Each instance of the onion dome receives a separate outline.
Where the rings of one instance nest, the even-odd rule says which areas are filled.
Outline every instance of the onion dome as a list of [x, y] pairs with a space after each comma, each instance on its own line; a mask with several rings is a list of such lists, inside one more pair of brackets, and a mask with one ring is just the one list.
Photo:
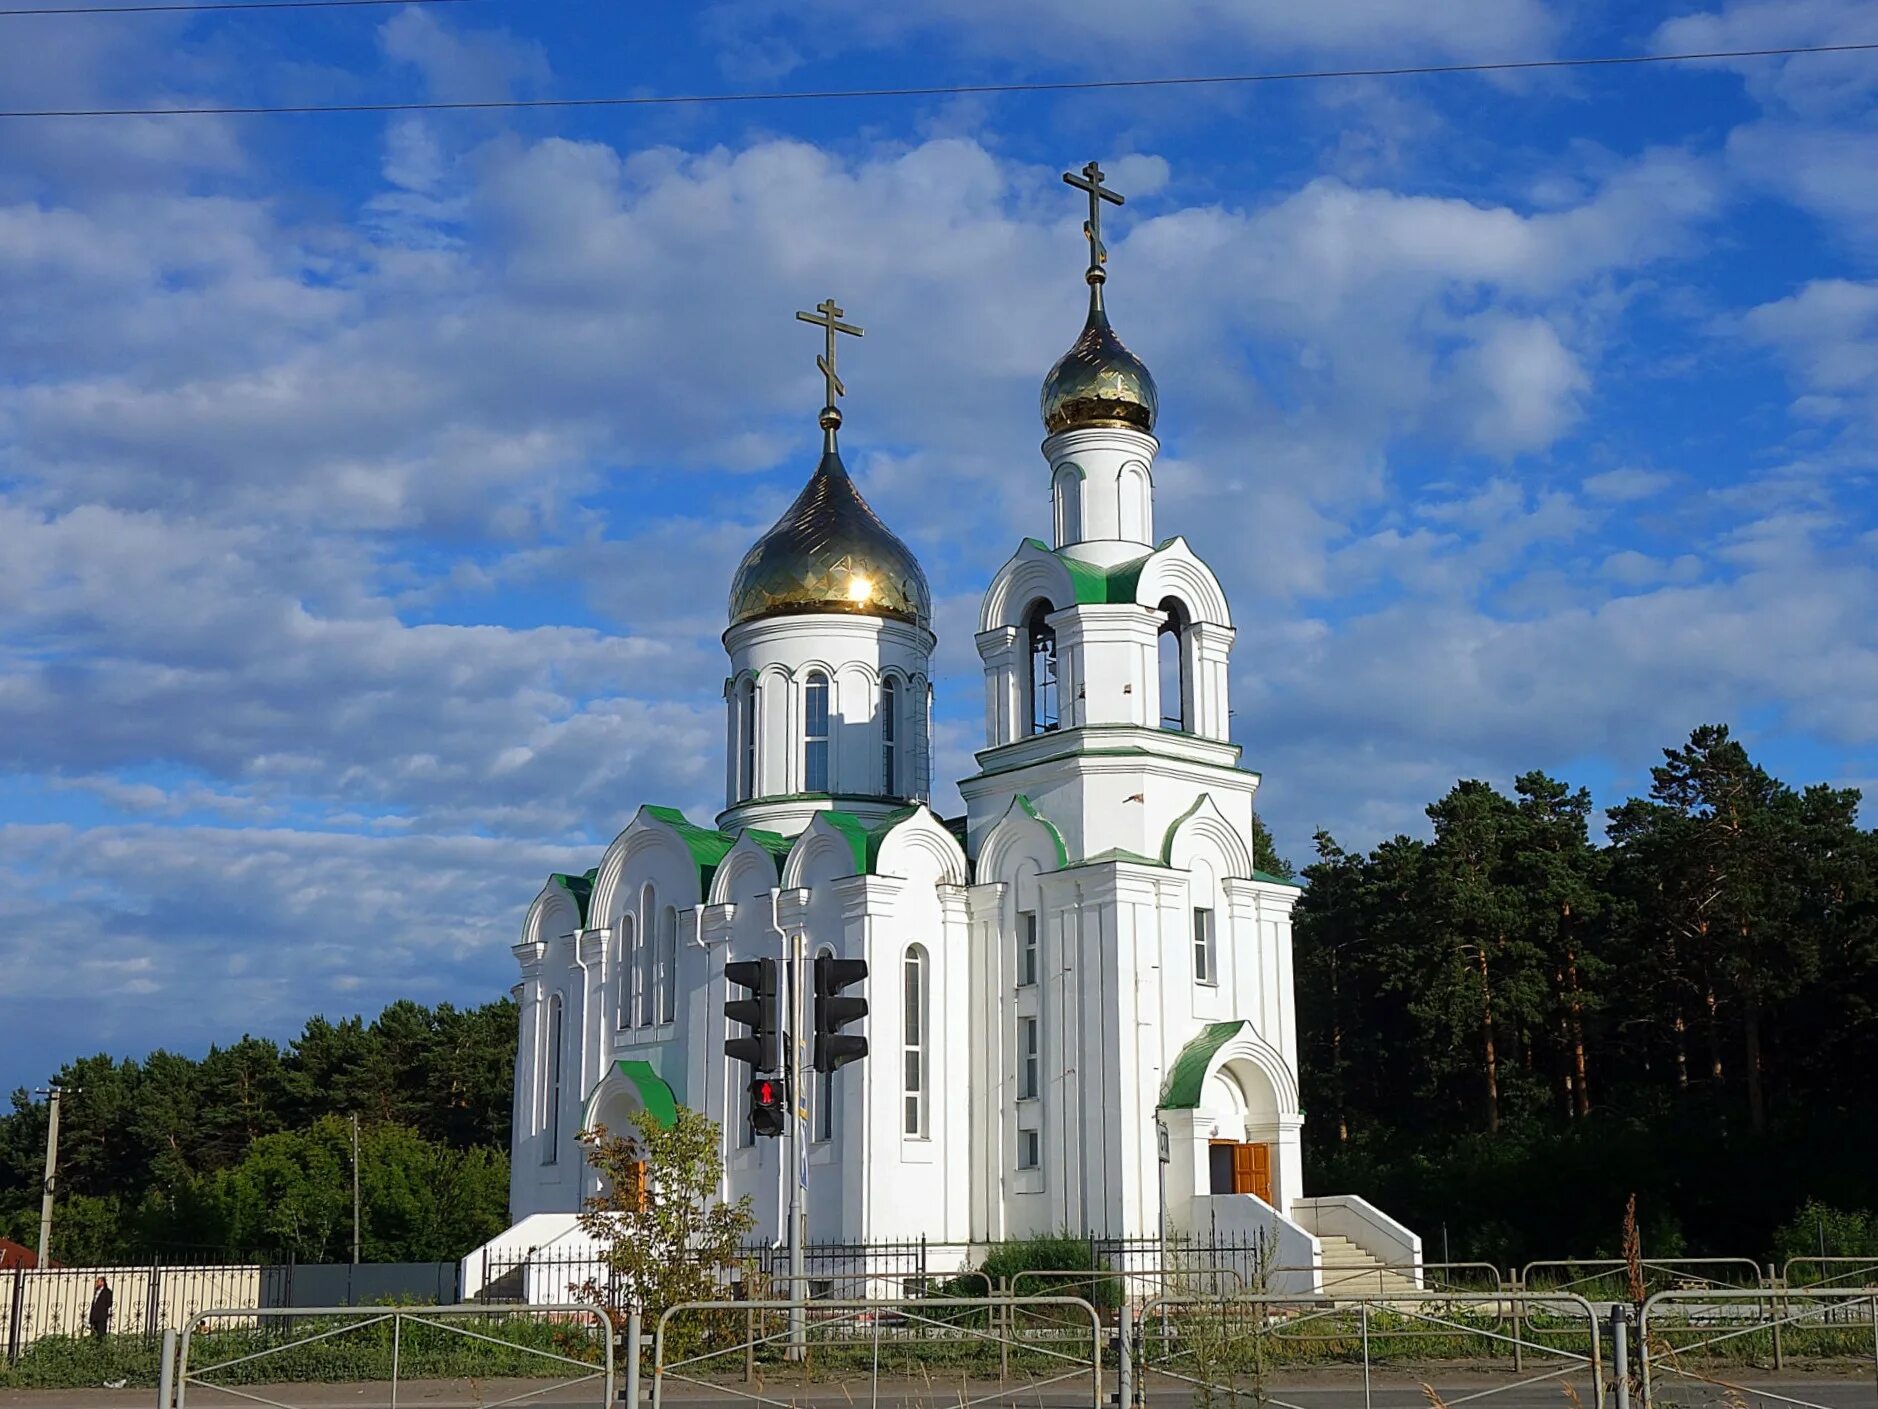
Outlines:
[[826, 410], [823, 423], [828, 432], [821, 461], [800, 495], [776, 523], [745, 555], [733, 579], [728, 605], [731, 626], [774, 615], [835, 612], [892, 618], [929, 628], [932, 602], [927, 581], [912, 551], [884, 525], [853, 484], [838, 453]]
[[1044, 381], [1041, 394], [1041, 415], [1049, 433], [1096, 427], [1124, 427], [1152, 434], [1159, 402], [1155, 382], [1146, 365], [1124, 345], [1111, 326], [1102, 303], [1100, 283], [1092, 280], [1091, 308], [1083, 332], [1071, 349], [1056, 363]]

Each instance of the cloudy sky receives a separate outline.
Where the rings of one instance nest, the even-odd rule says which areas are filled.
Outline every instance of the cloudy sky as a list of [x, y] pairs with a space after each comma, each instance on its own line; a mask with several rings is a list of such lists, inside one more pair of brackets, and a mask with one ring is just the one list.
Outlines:
[[[1456, 778], [1549, 768], [1616, 802], [1691, 725], [1725, 719], [1789, 779], [1878, 782], [1878, 53], [1594, 70], [812, 103], [322, 116], [0, 119], [0, 1086], [42, 1081], [59, 1057], [292, 1032], [309, 1012], [371, 1012], [393, 997], [481, 1002], [512, 981], [508, 945], [544, 872], [586, 869], [642, 800], [709, 817], [720, 804], [721, 631], [728, 573], [813, 466], [816, 338], [790, 316], [832, 292], [869, 333], [845, 352], [849, 462], [874, 505], [920, 552], [939, 596], [941, 777], [966, 772], [982, 709], [970, 632], [979, 591], [1022, 534], [1048, 527], [1036, 387], [1081, 324], [1082, 206], [1057, 173], [1099, 156], [1129, 203], [1109, 221], [1114, 319], [1162, 386], [1158, 521], [1215, 563], [1236, 605], [1235, 726], [1282, 847], [1301, 859], [1317, 826], [1354, 845], [1422, 825], [1420, 808]], [[330, 103], [946, 85], [1673, 52], [1878, 40], [1878, 15], [1857, 0], [1755, 0], [1648, 8], [1606, 0], [1073, 0], [796, 0], [699, 7], [468, 0], [464, 3], [209, 15], [0, 17], [0, 109]]]

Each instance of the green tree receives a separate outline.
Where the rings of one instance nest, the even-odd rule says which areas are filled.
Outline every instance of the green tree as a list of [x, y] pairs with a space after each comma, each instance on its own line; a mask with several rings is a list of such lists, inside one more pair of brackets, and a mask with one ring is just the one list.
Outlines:
[[627, 1133], [614, 1134], [601, 1127], [580, 1134], [587, 1161], [602, 1178], [602, 1192], [589, 1199], [579, 1221], [584, 1230], [601, 1242], [614, 1280], [612, 1288], [587, 1287], [585, 1294], [600, 1301], [617, 1295], [616, 1311], [636, 1302], [653, 1319], [667, 1307], [684, 1301], [712, 1299], [721, 1293], [720, 1272], [736, 1265], [742, 1244], [755, 1223], [748, 1195], [730, 1204], [718, 1198], [723, 1172], [720, 1129], [716, 1122], [681, 1104], [670, 1126], [642, 1115]]

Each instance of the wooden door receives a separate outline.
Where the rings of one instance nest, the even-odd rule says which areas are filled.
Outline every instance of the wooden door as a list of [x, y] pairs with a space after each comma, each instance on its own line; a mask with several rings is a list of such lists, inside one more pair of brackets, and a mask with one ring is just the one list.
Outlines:
[[1235, 1144], [1232, 1149], [1233, 1161], [1233, 1192], [1254, 1194], [1270, 1205], [1273, 1201], [1271, 1170], [1271, 1146], [1264, 1144]]

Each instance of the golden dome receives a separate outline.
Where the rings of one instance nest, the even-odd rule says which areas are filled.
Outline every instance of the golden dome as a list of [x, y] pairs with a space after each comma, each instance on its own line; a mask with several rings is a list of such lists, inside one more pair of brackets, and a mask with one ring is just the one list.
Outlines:
[[1049, 433], [1096, 427], [1124, 427], [1152, 433], [1158, 410], [1157, 388], [1149, 370], [1121, 341], [1110, 325], [1095, 287], [1088, 319], [1078, 340], [1053, 367], [1044, 382], [1041, 395], [1041, 414]]
[[931, 603], [929, 587], [914, 554], [882, 522], [856, 489], [832, 443], [831, 433], [819, 465], [799, 496], [774, 526], [751, 547], [733, 577], [729, 603], [730, 625], [779, 614], [837, 612], [886, 617], [930, 627]]

